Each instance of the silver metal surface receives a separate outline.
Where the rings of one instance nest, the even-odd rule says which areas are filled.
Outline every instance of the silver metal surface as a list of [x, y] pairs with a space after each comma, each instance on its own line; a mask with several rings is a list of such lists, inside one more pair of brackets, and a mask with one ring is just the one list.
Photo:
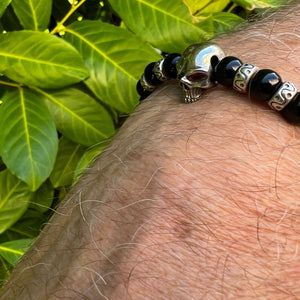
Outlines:
[[249, 85], [250, 80], [256, 73], [259, 69], [259, 68], [254, 65], [250, 64], [243, 64], [238, 70], [235, 76], [233, 83], [233, 88], [238, 91], [242, 93], [247, 93], [248, 83]]
[[215, 86], [215, 82], [212, 78], [212, 69], [211, 60], [214, 55], [220, 60], [225, 56], [224, 52], [218, 45], [210, 43], [201, 43], [189, 46], [184, 52], [177, 64], [177, 77], [180, 81], [180, 85], [182, 86], [185, 93], [185, 102], [190, 103], [194, 102], [200, 99], [203, 89], [207, 89]]
[[140, 82], [143, 88], [147, 91], [151, 92], [155, 90], [155, 86], [153, 86], [148, 83], [145, 78], [145, 75], [143, 74], [140, 80]]
[[291, 82], [284, 82], [277, 91], [272, 97], [269, 101], [268, 103], [271, 108], [278, 111], [282, 110], [294, 97], [297, 93], [297, 87]]
[[161, 80], [159, 81], [164, 81], [168, 79], [163, 73], [162, 68], [164, 60], [165, 59], [162, 59], [158, 61], [155, 64], [154, 69], [154, 73], [157, 79]]

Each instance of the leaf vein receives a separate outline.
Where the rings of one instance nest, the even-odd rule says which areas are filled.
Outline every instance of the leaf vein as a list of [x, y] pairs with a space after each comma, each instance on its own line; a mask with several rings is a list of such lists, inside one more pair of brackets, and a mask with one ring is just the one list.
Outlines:
[[103, 52], [83, 36], [80, 34], [68, 28], [66, 28], [65, 31], [70, 33], [74, 35], [80, 39], [93, 49], [96, 52], [102, 56], [112, 64], [113, 66], [121, 71], [129, 77], [135, 80], [136, 80], [134, 77], [119, 65], [117, 64]]

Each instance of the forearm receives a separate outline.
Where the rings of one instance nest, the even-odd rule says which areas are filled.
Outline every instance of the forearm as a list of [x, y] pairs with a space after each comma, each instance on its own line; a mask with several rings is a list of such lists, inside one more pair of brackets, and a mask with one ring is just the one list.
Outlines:
[[[125, 123], [112, 143], [76, 186], [33, 247], [16, 269], [1, 299], [53, 299], [57, 297], [79, 299], [86, 297], [90, 299], [100, 298], [101, 293], [109, 299], [196, 299], [203, 297], [207, 299], [239, 297], [260, 299], [267, 295], [274, 299], [287, 299], [300, 297], [298, 283], [300, 276], [297, 233], [300, 229], [298, 201], [300, 168], [299, 163], [299, 129], [287, 123], [278, 114], [263, 106], [251, 103], [242, 95], [221, 87], [208, 91], [200, 101], [191, 105], [181, 103], [182, 93], [177, 86], [169, 84], [150, 96]], [[284, 18], [281, 24], [270, 17], [268, 26], [263, 24], [218, 41], [227, 55], [234, 55], [246, 62], [277, 71], [284, 79], [300, 84], [299, 71], [300, 44], [299, 39], [299, 8], [288, 14], [292, 20]]]

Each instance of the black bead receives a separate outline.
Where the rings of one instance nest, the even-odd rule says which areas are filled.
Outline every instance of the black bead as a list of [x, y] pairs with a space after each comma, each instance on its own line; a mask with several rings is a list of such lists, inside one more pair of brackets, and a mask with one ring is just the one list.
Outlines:
[[214, 70], [217, 65], [220, 61], [218, 57], [215, 55], [214, 54], [211, 58], [211, 61], [210, 62], [213, 69]]
[[142, 86], [140, 82], [141, 81], [138, 81], [136, 87], [136, 89], [139, 95], [141, 96], [140, 101], [143, 100], [148, 97], [151, 93], [151, 92], [145, 90]]
[[249, 86], [249, 95], [251, 99], [256, 100], [263, 101], [267, 101], [271, 99], [271, 98], [275, 93], [277, 89], [281, 86], [282, 82], [281, 78], [275, 71], [267, 69], [261, 69], [256, 73], [250, 81]]
[[242, 61], [235, 57], [231, 56], [227, 56], [222, 59], [217, 65], [214, 70], [214, 74], [213, 75], [215, 80], [220, 84], [224, 86], [230, 87], [233, 85], [233, 81], [236, 73], [240, 66], [243, 64]]
[[289, 102], [289, 103], [281, 112], [284, 118], [291, 123], [300, 123], [300, 93], [298, 92], [292, 101]]
[[172, 54], [167, 55], [164, 59], [162, 66], [162, 71], [163, 73], [166, 77], [171, 79], [172, 78], [176, 79], [177, 77], [177, 72], [176, 65], [180, 58], [181, 57], [180, 54], [176, 53], [172, 53]]
[[153, 63], [148, 64], [146, 68], [145, 69], [144, 73], [145, 79], [147, 82], [149, 84], [153, 86], [157, 86], [163, 82], [156, 78], [154, 71], [155, 62], [151, 62]]

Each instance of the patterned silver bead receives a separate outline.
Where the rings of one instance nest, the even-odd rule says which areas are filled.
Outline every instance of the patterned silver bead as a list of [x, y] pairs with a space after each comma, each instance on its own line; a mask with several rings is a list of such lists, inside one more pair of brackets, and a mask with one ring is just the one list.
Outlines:
[[272, 97], [269, 101], [268, 103], [271, 108], [275, 110], [280, 111], [292, 100], [297, 93], [297, 87], [291, 82], [284, 82], [277, 91]]
[[164, 81], [168, 79], [163, 73], [162, 69], [163, 65], [164, 59], [160, 59], [162, 60], [157, 61], [154, 67], [154, 73], [157, 79], [161, 80], [159, 81]]
[[151, 92], [155, 90], [155, 86], [151, 85], [146, 81], [145, 76], [144, 74], [143, 74], [140, 80], [141, 86], [142, 86], [144, 90]]
[[233, 84], [233, 88], [238, 91], [242, 93], [247, 93], [247, 88], [250, 81], [253, 76], [259, 69], [259, 68], [254, 65], [250, 64], [243, 64], [238, 70], [234, 78]]

